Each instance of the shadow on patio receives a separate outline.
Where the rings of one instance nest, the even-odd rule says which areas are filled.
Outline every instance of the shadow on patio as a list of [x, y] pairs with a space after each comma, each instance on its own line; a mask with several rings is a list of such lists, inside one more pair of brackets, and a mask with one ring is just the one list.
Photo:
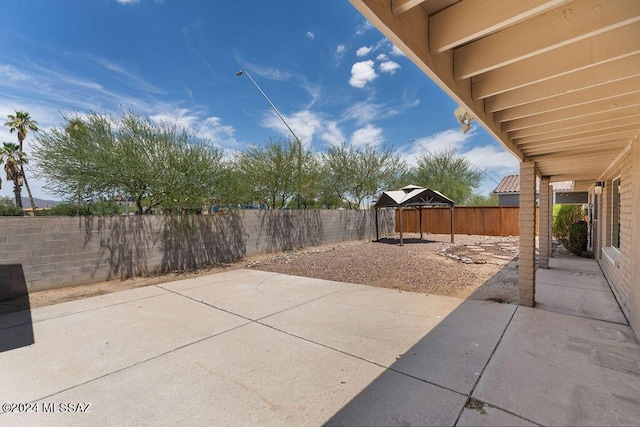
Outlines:
[[441, 320], [437, 321], [429, 333], [389, 365], [371, 355], [355, 355], [389, 368], [327, 421], [327, 425], [624, 425], [638, 424], [640, 412], [640, 345], [621, 312], [596, 261], [584, 259], [552, 259], [550, 270], [538, 270], [536, 289], [538, 308], [531, 308], [473, 300], [474, 295], [463, 301]]

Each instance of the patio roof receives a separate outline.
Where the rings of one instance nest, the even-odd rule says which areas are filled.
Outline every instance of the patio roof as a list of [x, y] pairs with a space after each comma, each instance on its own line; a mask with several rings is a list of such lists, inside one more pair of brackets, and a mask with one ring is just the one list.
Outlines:
[[456, 203], [442, 194], [438, 191], [413, 185], [409, 185], [399, 190], [383, 192], [375, 204], [375, 208], [386, 207], [398, 207], [421, 206], [452, 206]]
[[549, 176], [551, 181], [575, 180], [575, 190], [587, 189], [606, 172], [608, 167], [640, 133], [640, 3], [636, 0], [521, 0], [516, 2], [508, 0], [349, 0], [360, 12], [493, 136], [522, 161], [533, 160], [540, 175]]

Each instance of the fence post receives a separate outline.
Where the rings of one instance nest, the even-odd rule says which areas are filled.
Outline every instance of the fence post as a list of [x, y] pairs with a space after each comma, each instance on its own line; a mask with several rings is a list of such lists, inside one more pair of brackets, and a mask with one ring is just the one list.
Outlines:
[[454, 233], [455, 235], [454, 228], [454, 213], [455, 207], [452, 205], [450, 208], [450, 214], [451, 222], [450, 220], [451, 226], [451, 243], [454, 243]]

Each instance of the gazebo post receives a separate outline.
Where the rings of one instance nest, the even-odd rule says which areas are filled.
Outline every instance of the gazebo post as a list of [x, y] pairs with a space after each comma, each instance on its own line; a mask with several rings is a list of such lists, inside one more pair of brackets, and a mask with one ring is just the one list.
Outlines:
[[403, 208], [401, 207], [399, 207], [399, 230], [400, 246], [403, 246], [403, 219], [402, 221]]
[[454, 243], [454, 205], [451, 205], [450, 208], [450, 212], [451, 236], [451, 243]]
[[418, 207], [419, 215], [419, 220], [420, 236], [421, 241], [423, 238], [423, 225], [422, 210], [422, 206]]

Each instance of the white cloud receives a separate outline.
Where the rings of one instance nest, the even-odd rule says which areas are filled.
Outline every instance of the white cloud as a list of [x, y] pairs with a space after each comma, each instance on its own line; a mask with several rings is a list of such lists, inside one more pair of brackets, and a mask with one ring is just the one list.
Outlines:
[[172, 111], [168, 111], [162, 112], [155, 114], [149, 116], [150, 119], [158, 123], [176, 124], [177, 125], [184, 128], [193, 128], [195, 123], [198, 121], [198, 117], [188, 110], [183, 108], [181, 109], [176, 109]]
[[375, 71], [374, 66], [374, 62], [371, 60], [366, 60], [368, 61], [356, 62], [352, 67], [351, 72], [350, 85], [359, 88], [363, 88], [367, 83], [372, 81], [378, 77]]
[[369, 30], [374, 28], [372, 24], [369, 21], [365, 20], [364, 22], [356, 27], [356, 35], [362, 35]]
[[288, 80], [292, 77], [291, 73], [277, 69], [272, 67], [258, 66], [251, 64], [249, 68], [252, 74], [256, 74], [260, 76], [271, 80], [284, 81]]
[[360, 125], [374, 121], [380, 118], [384, 112], [384, 105], [367, 100], [365, 101], [354, 103], [347, 108], [343, 114], [343, 118], [346, 120], [355, 120]]
[[338, 127], [337, 122], [333, 121], [325, 122], [322, 130], [320, 136], [321, 139], [330, 145], [335, 146], [339, 145], [347, 140], [346, 139], [342, 131]]
[[393, 61], [384, 61], [386, 62], [382, 62], [379, 66], [380, 71], [386, 73], [390, 74], [394, 74], [397, 69], [398, 69], [402, 67], [397, 63]]
[[305, 35], [305, 36], [311, 40], [314, 40], [315, 36], [315, 34], [313, 32], [307, 31]]
[[376, 60], [380, 61], [384, 61], [388, 60], [387, 54], [381, 53], [376, 57]]
[[496, 144], [492, 145], [477, 146], [463, 153], [466, 158], [477, 166], [482, 169], [488, 169], [493, 171], [497, 171], [501, 176], [519, 170], [519, 161], [515, 156], [502, 147]]
[[133, 4], [138, 2], [140, 0], [117, 0], [118, 3], [123, 4]]
[[355, 120], [360, 125], [381, 119], [395, 116], [403, 112], [420, 104], [419, 100], [403, 96], [402, 103], [398, 105], [390, 104], [382, 104], [373, 102], [371, 98], [365, 101], [354, 103], [347, 108], [343, 113], [343, 120]]
[[351, 145], [356, 146], [362, 146], [367, 144], [377, 146], [384, 142], [383, 132], [382, 128], [376, 127], [368, 123], [364, 128], [360, 128], [354, 132], [351, 138]]
[[217, 146], [226, 150], [230, 150], [234, 151], [240, 144], [234, 137], [236, 129], [232, 126], [223, 124], [221, 118], [212, 116], [201, 121], [198, 130], [198, 135], [203, 138], [209, 139], [213, 145]]
[[369, 54], [373, 48], [370, 46], [364, 46], [357, 49], [356, 54], [356, 56], [361, 57], [363, 57]]
[[401, 50], [394, 45], [392, 45], [392, 48], [390, 53], [394, 56], [406, 56]]
[[[322, 129], [322, 119], [320, 115], [308, 110], [302, 110], [289, 115], [283, 115], [284, 119], [291, 128], [298, 138], [302, 140], [305, 145], [312, 143], [315, 133]], [[278, 117], [270, 110], [266, 115], [263, 121], [263, 125], [268, 128], [278, 131], [286, 138], [292, 137], [291, 133], [279, 117]]]
[[340, 58], [341, 57], [345, 54], [346, 50], [346, 46], [343, 44], [341, 44], [336, 47], [336, 51], [335, 53], [336, 57]]

